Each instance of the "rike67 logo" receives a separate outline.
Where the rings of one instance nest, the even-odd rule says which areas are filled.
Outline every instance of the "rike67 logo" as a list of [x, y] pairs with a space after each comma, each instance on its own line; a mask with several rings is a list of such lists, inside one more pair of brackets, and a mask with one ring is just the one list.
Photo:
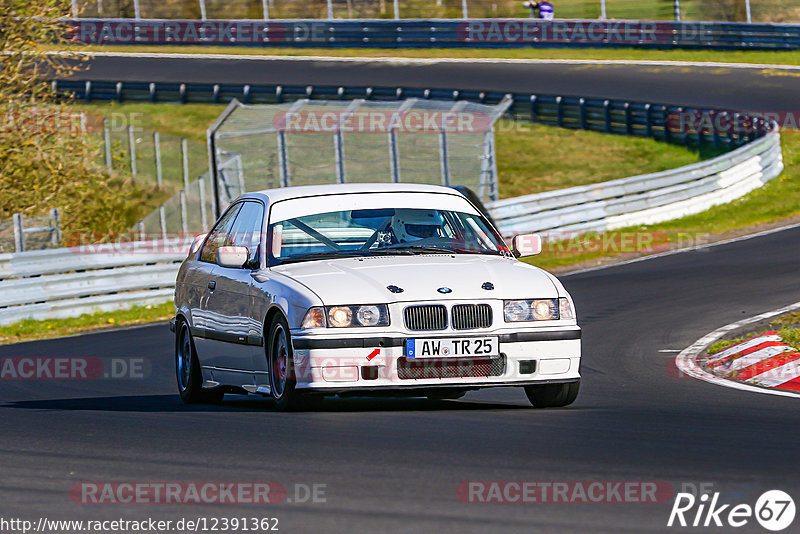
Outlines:
[[676, 526], [685, 527], [729, 527], [738, 528], [750, 524], [754, 520], [764, 528], [771, 531], [781, 531], [787, 528], [793, 523], [796, 512], [794, 500], [786, 492], [779, 490], [769, 490], [759, 496], [754, 506], [746, 503], [734, 504], [720, 504], [720, 492], [705, 493], [697, 497], [691, 493], [677, 493], [667, 524], [668, 527]]

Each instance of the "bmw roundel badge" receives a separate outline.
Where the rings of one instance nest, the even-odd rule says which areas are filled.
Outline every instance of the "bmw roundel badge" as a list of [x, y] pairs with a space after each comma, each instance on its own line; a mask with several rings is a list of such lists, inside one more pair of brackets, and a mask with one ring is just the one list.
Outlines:
[[444, 294], [448, 294], [452, 292], [452, 289], [446, 287], [442, 287], [437, 289], [438, 292]]

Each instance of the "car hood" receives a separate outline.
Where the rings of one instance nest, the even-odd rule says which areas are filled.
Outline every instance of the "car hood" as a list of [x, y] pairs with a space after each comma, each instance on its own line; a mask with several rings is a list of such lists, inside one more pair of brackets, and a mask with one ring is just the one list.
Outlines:
[[[497, 256], [465, 255], [422, 255], [416, 256], [369, 257], [311, 261], [275, 267], [273, 270], [290, 277], [306, 286], [318, 295], [325, 305], [419, 301], [450, 299], [454, 300], [532, 298], [555, 298], [559, 296], [558, 282], [543, 270], [519, 261]], [[396, 286], [404, 290], [399, 293], [391, 292], [386, 286]], [[482, 288], [487, 282], [493, 285], [492, 291]], [[450, 292], [440, 293], [439, 288], [449, 288]]]

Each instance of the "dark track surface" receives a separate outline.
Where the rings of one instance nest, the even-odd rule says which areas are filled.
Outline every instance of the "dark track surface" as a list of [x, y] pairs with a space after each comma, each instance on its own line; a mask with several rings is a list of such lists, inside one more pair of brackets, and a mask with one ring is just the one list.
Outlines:
[[316, 60], [243, 60], [239, 59], [99, 57], [90, 60], [89, 70], [76, 75], [76, 79], [120, 81], [307, 85], [340, 85], [433, 88], [572, 95], [601, 98], [624, 99], [690, 106], [723, 108], [739, 111], [797, 111], [800, 91], [800, 71], [765, 69], [741, 69], [714, 67], [656, 66], [596, 64], [592, 65], [487, 63], [457, 63], [411, 64], [402, 62], [382, 63], [367, 60], [356, 62]]
[[[753, 504], [760, 492], [777, 487], [800, 497], [800, 483], [792, 454], [800, 440], [800, 417], [797, 400], [738, 391], [687, 378], [678, 379], [670, 364], [675, 355], [657, 352], [661, 349], [682, 349], [707, 332], [721, 325], [799, 300], [800, 229], [791, 229], [754, 239], [566, 277], [563, 281], [575, 298], [584, 331], [583, 391], [570, 409], [530, 410], [520, 390], [499, 389], [473, 393], [461, 401], [385, 400], [352, 399], [328, 402], [320, 413], [277, 414], [268, 401], [234, 396], [219, 407], [184, 407], [175, 393], [170, 334], [165, 325], [0, 347], [0, 357], [50, 355], [146, 358], [154, 372], [144, 380], [48, 381], [3, 381], [0, 396], [0, 516], [130, 519], [208, 516], [278, 516], [282, 532], [366, 533], [567, 532], [647, 532], [664, 530], [671, 504], [466, 504], [455, 497], [459, 482], [471, 480], [665, 480], [678, 490], [682, 483], [713, 483], [726, 500]], [[78, 506], [66, 494], [75, 481], [270, 481], [327, 484], [327, 503], [256, 508], [244, 506]]]

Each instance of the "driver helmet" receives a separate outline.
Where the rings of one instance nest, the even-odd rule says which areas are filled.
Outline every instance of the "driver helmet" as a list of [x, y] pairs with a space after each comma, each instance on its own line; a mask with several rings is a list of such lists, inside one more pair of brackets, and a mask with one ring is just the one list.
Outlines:
[[441, 218], [436, 210], [412, 209], [397, 209], [391, 223], [391, 228], [398, 242], [404, 242], [433, 237], [439, 237], [442, 224]]

